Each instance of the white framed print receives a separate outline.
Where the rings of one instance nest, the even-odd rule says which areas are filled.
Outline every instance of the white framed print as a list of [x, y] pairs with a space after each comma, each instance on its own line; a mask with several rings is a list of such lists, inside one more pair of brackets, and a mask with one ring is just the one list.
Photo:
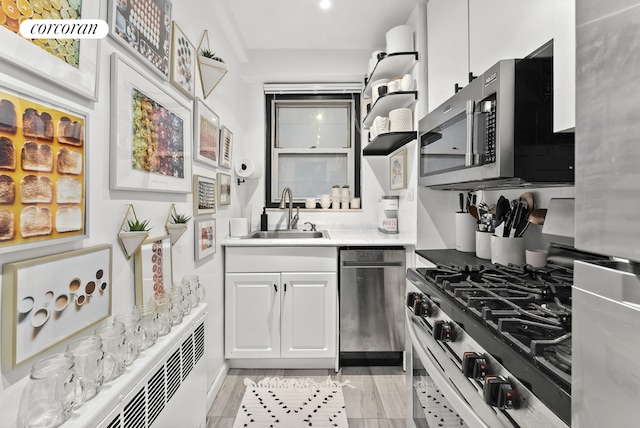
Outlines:
[[193, 212], [196, 216], [198, 215], [214, 213], [216, 212], [216, 180], [213, 178], [195, 174], [193, 179], [194, 181], [194, 192], [193, 196], [194, 204]]
[[135, 68], [114, 52], [112, 56], [112, 85], [113, 91], [111, 107], [112, 116], [110, 185], [112, 189], [182, 193], [190, 193], [192, 188], [191, 167], [192, 130], [191, 104], [185, 104], [165, 89], [161, 88], [136, 68]]
[[206, 257], [211, 256], [216, 253], [216, 232], [215, 219], [196, 219], [195, 224], [195, 260], [199, 261]]
[[50, 8], [43, 10], [44, 2], [24, 1], [15, 2], [7, 0], [1, 3], [4, 9], [0, 9], [2, 17], [2, 32], [0, 46], [0, 58], [15, 65], [40, 79], [47, 80], [65, 91], [70, 91], [86, 99], [97, 101], [97, 88], [100, 39], [87, 38], [77, 39], [26, 39], [19, 35], [20, 22], [26, 19], [33, 19], [37, 14], [45, 19], [45, 11], [48, 15], [46, 19], [90, 19], [95, 20], [100, 18], [100, 0], [78, 0], [59, 2], [54, 7], [47, 1]]
[[[170, 56], [172, 21], [172, 3], [168, 0], [110, 0], [109, 9], [109, 18], [110, 36], [123, 47], [131, 52], [147, 67], [166, 81], [170, 75]], [[88, 3], [91, 0], [84, 0]]]
[[407, 152], [405, 148], [389, 158], [389, 186], [390, 190], [394, 190], [405, 189], [407, 186]]
[[205, 104], [199, 97], [195, 102], [194, 129], [194, 160], [213, 167], [218, 167], [219, 157], [220, 117]]
[[174, 20], [172, 30], [171, 70], [170, 77], [171, 82], [179, 89], [188, 96], [192, 98], [195, 96], [196, 58], [196, 52], [194, 46], [182, 31]]
[[172, 286], [172, 257], [171, 240], [169, 235], [165, 235], [159, 237], [147, 238], [134, 256], [135, 280], [135, 300], [137, 305], [145, 303], [161, 294]]
[[220, 141], [220, 157], [219, 166], [229, 169], [231, 168], [231, 162], [233, 143], [233, 134], [226, 126], [222, 126], [221, 130]]
[[217, 191], [218, 198], [217, 199], [219, 205], [231, 205], [231, 190], [232, 184], [231, 175], [223, 173], [217, 173], [218, 190]]

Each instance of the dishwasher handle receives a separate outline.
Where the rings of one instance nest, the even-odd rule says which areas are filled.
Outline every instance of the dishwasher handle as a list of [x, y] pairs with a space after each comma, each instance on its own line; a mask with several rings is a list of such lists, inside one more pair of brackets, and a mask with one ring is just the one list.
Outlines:
[[403, 267], [405, 263], [401, 261], [387, 262], [357, 262], [345, 261], [341, 263], [343, 268], [373, 268], [396, 267]]

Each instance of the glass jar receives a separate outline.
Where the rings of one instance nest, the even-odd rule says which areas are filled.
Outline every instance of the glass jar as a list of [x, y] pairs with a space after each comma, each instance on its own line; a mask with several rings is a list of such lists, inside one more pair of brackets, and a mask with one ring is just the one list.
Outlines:
[[145, 334], [145, 339], [143, 343], [143, 349], [146, 349], [152, 346], [157, 342], [158, 335], [158, 316], [156, 308], [156, 303], [151, 300], [146, 303], [136, 306], [136, 310], [140, 317], [141, 326]]
[[177, 305], [181, 308], [182, 316], [187, 316], [191, 311], [191, 307], [188, 296], [185, 292], [186, 287], [185, 287], [180, 283], [174, 283], [169, 292], [171, 296], [172, 302]]
[[131, 364], [134, 360], [134, 348], [127, 338], [125, 326], [122, 322], [115, 321], [111, 324], [104, 324], [95, 330], [96, 335], [102, 339], [103, 351], [113, 356], [115, 362], [113, 371], [109, 377], [105, 378], [104, 383], [108, 382], [118, 377], [124, 372], [127, 365]]
[[62, 425], [69, 417], [75, 405], [84, 401], [85, 397], [85, 388], [83, 380], [75, 371], [75, 361], [73, 355], [66, 353], [57, 353], [38, 361], [32, 367], [30, 377], [21, 397], [18, 413], [17, 428], [41, 427], [46, 428], [53, 428]]
[[156, 309], [158, 317], [158, 336], [163, 336], [169, 333], [171, 329], [172, 324], [171, 313], [172, 309], [172, 304], [171, 299], [169, 295], [163, 292], [155, 295], [154, 302], [157, 304]]
[[94, 397], [100, 391], [105, 379], [111, 377], [113, 371], [115, 366], [115, 358], [110, 354], [104, 354], [102, 347], [102, 339], [98, 336], [92, 335], [77, 339], [69, 343], [67, 347], [67, 352], [73, 355], [74, 358], [76, 371], [84, 381], [86, 390], [85, 397], [85, 402]]
[[183, 298], [181, 288], [176, 291], [172, 292], [173, 288], [168, 290], [167, 289], [168, 293], [164, 293], [169, 299], [171, 303], [170, 317], [172, 326], [178, 325], [182, 322], [183, 318]]
[[192, 308], [196, 307], [204, 298], [204, 289], [200, 283], [198, 275], [189, 275], [182, 278], [182, 284], [188, 284], [191, 293], [190, 302]]
[[131, 344], [133, 348], [133, 359], [127, 364], [131, 364], [134, 360], [138, 358], [141, 352], [145, 348], [146, 334], [142, 327], [140, 314], [135, 309], [128, 312], [120, 313], [114, 316], [114, 322], [121, 322], [125, 327], [125, 333], [128, 340]]

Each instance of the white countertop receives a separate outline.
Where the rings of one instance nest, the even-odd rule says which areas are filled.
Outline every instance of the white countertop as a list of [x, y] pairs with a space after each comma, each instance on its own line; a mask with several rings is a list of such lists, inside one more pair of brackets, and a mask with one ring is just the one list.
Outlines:
[[244, 247], [263, 246], [334, 246], [338, 247], [347, 246], [415, 246], [416, 242], [416, 238], [415, 233], [401, 232], [397, 234], [386, 234], [379, 231], [374, 227], [354, 227], [328, 228], [318, 227], [318, 230], [326, 230], [330, 238], [313, 238], [275, 239], [246, 239], [239, 237], [228, 237], [221, 242], [221, 246], [235, 247], [246, 246]]

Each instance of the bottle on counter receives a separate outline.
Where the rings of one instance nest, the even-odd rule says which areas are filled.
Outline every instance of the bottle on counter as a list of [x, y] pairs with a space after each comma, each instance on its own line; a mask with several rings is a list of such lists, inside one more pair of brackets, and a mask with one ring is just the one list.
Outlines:
[[260, 230], [263, 231], [267, 231], [268, 229], [268, 216], [266, 212], [266, 207], [263, 207], [263, 212], [260, 217]]

